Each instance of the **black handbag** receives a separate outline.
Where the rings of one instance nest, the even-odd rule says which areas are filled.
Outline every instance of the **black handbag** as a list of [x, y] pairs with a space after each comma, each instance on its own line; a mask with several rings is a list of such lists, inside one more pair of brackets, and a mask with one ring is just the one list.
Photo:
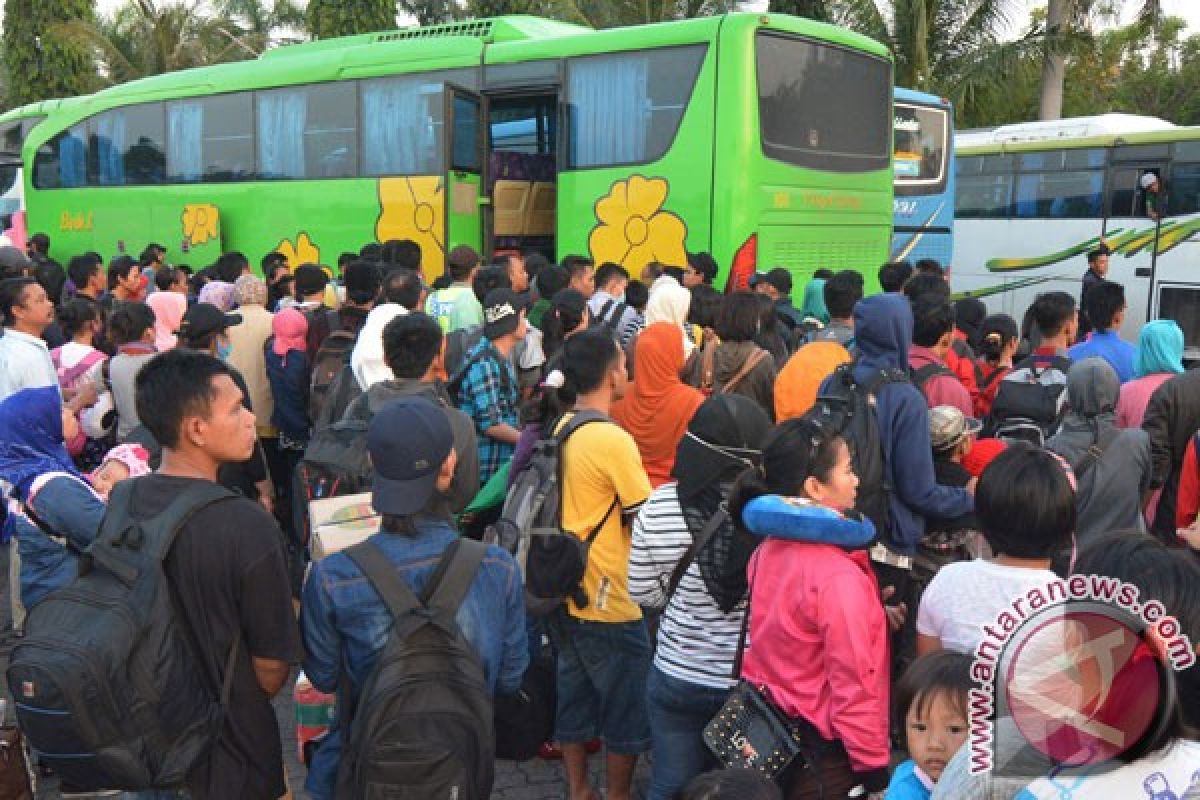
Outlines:
[[[740, 679], [721, 709], [703, 730], [703, 741], [724, 768], [753, 769], [773, 779], [778, 779], [801, 755], [807, 741], [802, 737], [807, 733], [802, 722], [789, 719], [761, 689], [744, 680]], [[733, 678], [739, 678], [750, 617], [750, 605], [748, 601], [732, 670]], [[747, 596], [752, 596], [753, 579]]]
[[738, 683], [721, 709], [705, 728], [703, 734], [705, 743], [725, 768], [741, 768], [755, 770], [774, 780], [801, 755], [803, 744], [801, 728], [786, 717], [760, 689], [743, 680]]

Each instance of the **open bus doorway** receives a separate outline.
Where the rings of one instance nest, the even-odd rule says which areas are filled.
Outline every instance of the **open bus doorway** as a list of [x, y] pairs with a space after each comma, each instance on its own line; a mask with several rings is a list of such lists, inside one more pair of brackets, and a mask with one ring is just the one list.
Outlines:
[[556, 251], [556, 222], [558, 162], [558, 95], [545, 90], [534, 93], [510, 93], [488, 96], [487, 194], [491, 199], [489, 251], [496, 254], [540, 252], [553, 262]]

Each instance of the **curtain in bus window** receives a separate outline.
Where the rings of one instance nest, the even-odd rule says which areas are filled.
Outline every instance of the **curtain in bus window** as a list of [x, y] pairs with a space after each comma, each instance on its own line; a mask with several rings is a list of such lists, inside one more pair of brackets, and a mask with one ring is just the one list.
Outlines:
[[432, 174], [440, 170], [441, 149], [437, 134], [441, 121], [439, 112], [436, 119], [431, 116], [430, 109], [435, 106], [440, 109], [440, 90], [434, 97], [430, 97], [432, 85], [426, 86], [423, 78], [398, 78], [366, 81], [361, 83], [362, 123], [364, 150], [362, 156], [365, 174], [372, 175]]
[[101, 185], [122, 185], [124, 181], [124, 154], [126, 147], [126, 114], [122, 111], [118, 110], [101, 114], [95, 118], [94, 129], [97, 165], [97, 182]]
[[203, 172], [203, 157], [202, 140], [204, 112], [201, 103], [187, 101], [168, 104], [168, 180], [174, 182], [189, 182], [201, 180]]
[[649, 59], [647, 54], [629, 53], [616, 56], [577, 59], [571, 62], [569, 73], [569, 95], [571, 103], [571, 165], [578, 167], [638, 162], [646, 160], [646, 139], [652, 124], [648, 91]]
[[63, 134], [58, 144], [59, 165], [59, 186], [63, 188], [71, 188], [84, 186], [86, 182], [86, 149], [82, 126], [78, 126], [69, 130]]
[[305, 160], [304, 133], [306, 126], [307, 107], [306, 96], [303, 90], [284, 90], [258, 93], [258, 160], [260, 177], [265, 179], [280, 178], [305, 178]]

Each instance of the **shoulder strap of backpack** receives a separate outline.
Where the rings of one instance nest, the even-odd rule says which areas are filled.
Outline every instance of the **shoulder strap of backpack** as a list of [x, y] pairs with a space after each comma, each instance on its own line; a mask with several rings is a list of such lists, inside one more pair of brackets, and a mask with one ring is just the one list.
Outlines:
[[681, 558], [671, 576], [666, 592], [666, 597], [668, 604], [687, 570], [698, 554], [707, 544], [728, 518], [728, 512], [723, 502], [719, 509], [709, 520], [701, 531], [693, 540]]
[[912, 372], [911, 381], [918, 389], [923, 389], [924, 385], [933, 377], [941, 374], [950, 375], [954, 374], [948, 368], [941, 364], [937, 363], [929, 363]]
[[123, 481], [115, 486], [97, 539], [88, 551], [89, 558], [127, 583], [131, 583], [137, 578], [138, 570], [121, 551], [127, 548], [134, 550], [147, 546], [145, 556], [160, 563], [166, 558], [180, 530], [192, 516], [210, 505], [223, 500], [238, 497], [235, 493], [214, 482], [197, 482], [172, 500], [164, 510], [153, 518], [153, 526], [164, 533], [148, 542], [142, 540], [142, 534], [131, 511], [132, 498], [139, 480]]
[[421, 598], [426, 607], [446, 611], [453, 615], [458, 611], [470, 588], [486, 554], [487, 546], [481, 542], [460, 537], [452, 543], [425, 587]]
[[1108, 429], [1102, 434], [1097, 437], [1085, 452], [1079, 462], [1075, 467], [1076, 479], [1080, 480], [1094, 467], [1099, 463], [1105, 453], [1120, 434], [1121, 430], [1114, 427]]
[[341, 321], [340, 312], [335, 309], [330, 309], [325, 312], [325, 320], [327, 327], [327, 336], [337, 332], [341, 330]]
[[397, 621], [416, 608], [420, 607], [421, 602], [399, 575], [396, 567], [376, 545], [368, 540], [347, 548], [344, 552], [361, 571], [386, 605], [394, 620]]
[[977, 362], [975, 366], [976, 372], [977, 385], [981, 391], [986, 390], [1004, 373], [1006, 368], [1002, 366], [996, 366], [992, 368], [990, 372], [985, 372]]
[[767, 352], [761, 348], [757, 348], [747, 356], [738, 372], [727, 382], [721, 388], [720, 393], [725, 394], [734, 392], [739, 385], [749, 374], [766, 356]]
[[600, 322], [607, 325], [608, 323], [608, 313], [612, 308], [615, 302], [615, 299], [610, 297], [601, 307], [596, 316], [596, 319]]

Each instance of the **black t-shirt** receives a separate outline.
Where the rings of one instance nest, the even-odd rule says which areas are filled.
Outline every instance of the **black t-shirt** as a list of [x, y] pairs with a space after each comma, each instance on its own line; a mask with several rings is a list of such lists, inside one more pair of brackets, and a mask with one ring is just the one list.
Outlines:
[[[281, 797], [285, 792], [281, 742], [271, 701], [258, 685], [253, 671], [252, 656], [298, 664], [302, 654], [280, 531], [274, 519], [259, 505], [242, 497], [219, 502], [197, 513], [179, 532], [165, 566], [179, 605], [199, 645], [203, 667], [215, 688], [219, 687], [235, 636], [242, 639], [223, 732], [208, 760], [198, 766], [188, 778], [193, 797], [220, 800], [258, 800]], [[139, 518], [159, 513], [195, 479], [153, 475], [138, 479], [132, 505], [132, 513]]]
[[[943, 486], [965, 488], [972, 478], [971, 474], [960, 463], [936, 455], [933, 462], [936, 484]], [[926, 517], [926, 534], [967, 530], [978, 530], [978, 525], [974, 512], [970, 512], [953, 518]]]

